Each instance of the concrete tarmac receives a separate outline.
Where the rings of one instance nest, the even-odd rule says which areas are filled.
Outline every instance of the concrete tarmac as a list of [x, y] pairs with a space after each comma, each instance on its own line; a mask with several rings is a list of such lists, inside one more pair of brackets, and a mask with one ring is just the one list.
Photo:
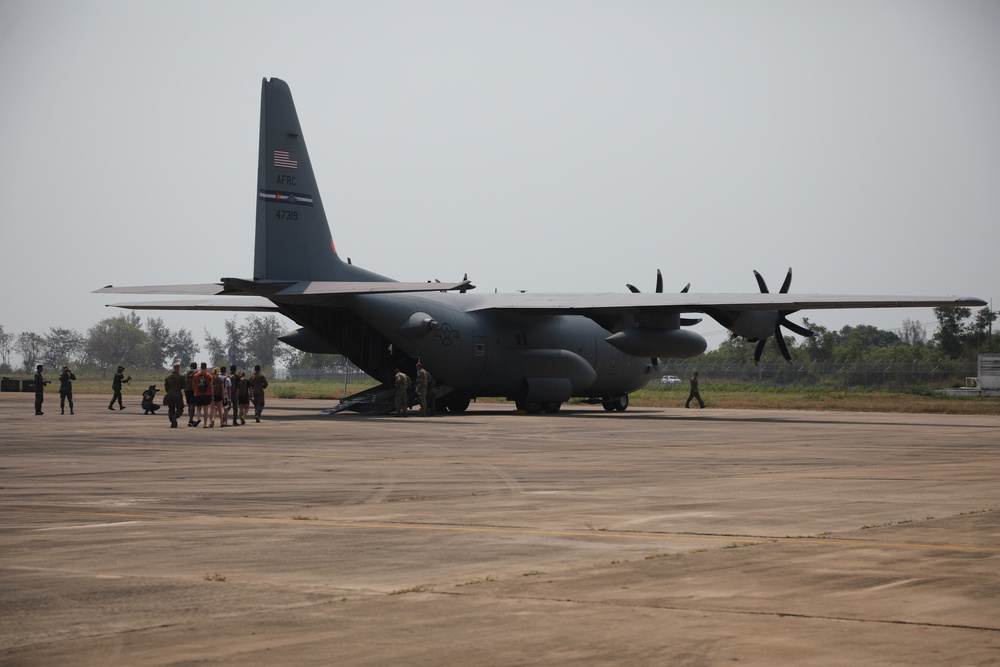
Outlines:
[[31, 394], [0, 394], [0, 665], [591, 665], [998, 665], [1000, 656], [1000, 418], [976, 416], [630, 408], [626, 413], [607, 413], [599, 406], [568, 406], [556, 415], [516, 416], [508, 404], [474, 404], [466, 414], [406, 418], [317, 415], [330, 402], [269, 399], [262, 423], [228, 428], [169, 428], [165, 415], [143, 416], [134, 396], [125, 411], [107, 411], [107, 396], [77, 396], [75, 415], [59, 415], [57, 391], [48, 391], [43, 416], [34, 416]]

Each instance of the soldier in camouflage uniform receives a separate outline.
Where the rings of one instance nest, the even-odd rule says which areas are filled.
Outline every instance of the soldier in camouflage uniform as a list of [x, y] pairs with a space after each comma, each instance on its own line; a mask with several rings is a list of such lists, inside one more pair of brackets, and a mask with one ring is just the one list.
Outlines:
[[61, 414], [65, 414], [65, 405], [68, 400], [71, 415], [75, 414], [72, 393], [72, 381], [76, 380], [76, 376], [68, 367], [64, 365], [60, 377], [60, 388], [59, 390]]
[[264, 390], [268, 385], [267, 379], [261, 372], [261, 366], [255, 365], [254, 371], [253, 375], [249, 378], [252, 399], [254, 406], [255, 420], [258, 424], [265, 404]]
[[415, 365], [417, 370], [416, 389], [417, 397], [421, 407], [418, 416], [433, 416], [434, 412], [434, 398], [433, 379], [427, 370], [419, 362]]
[[44, 369], [44, 365], [37, 365], [34, 377], [35, 403], [35, 415], [43, 415], [42, 408], [44, 397], [44, 386], [50, 383], [50, 381], [44, 380], [43, 375]]
[[130, 384], [131, 376], [126, 377], [124, 373], [124, 366], [118, 366], [117, 371], [113, 377], [112, 388], [114, 393], [108, 407], [109, 410], [114, 410], [114, 404], [117, 400], [119, 406], [119, 410], [123, 410], [124, 408], [122, 401], [122, 384]]
[[409, 377], [404, 373], [398, 369], [396, 369], [394, 381], [395, 391], [395, 416], [402, 417], [407, 417], [408, 399], [408, 391], [410, 383]]
[[184, 392], [186, 385], [186, 378], [180, 374], [180, 364], [176, 363], [172, 366], [173, 372], [164, 379], [165, 404], [168, 408], [168, 415], [170, 422], [170, 428], [178, 428], [178, 419], [184, 414]]

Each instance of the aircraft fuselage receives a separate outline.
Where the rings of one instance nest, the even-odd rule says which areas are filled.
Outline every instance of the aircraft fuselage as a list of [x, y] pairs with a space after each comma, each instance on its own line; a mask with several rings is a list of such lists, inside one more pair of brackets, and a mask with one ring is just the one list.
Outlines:
[[[476, 309], [489, 306], [489, 295], [431, 293], [356, 295], [337, 299], [337, 305], [350, 312], [383, 337], [392, 350], [387, 354], [364, 354], [372, 344], [358, 346], [343, 336], [360, 335], [357, 331], [345, 334], [350, 327], [334, 326], [326, 336], [329, 343], [374, 377], [388, 382], [396, 366], [407, 366], [406, 358], [423, 362], [439, 381], [468, 396], [501, 396], [540, 402], [562, 402], [571, 397], [598, 397], [624, 395], [646, 384], [655, 372], [650, 359], [625, 354], [604, 341], [610, 333], [589, 318], [573, 315], [528, 315]], [[298, 320], [293, 306], [283, 311], [304, 326], [315, 331], [315, 322]], [[336, 309], [327, 311], [336, 317]]]

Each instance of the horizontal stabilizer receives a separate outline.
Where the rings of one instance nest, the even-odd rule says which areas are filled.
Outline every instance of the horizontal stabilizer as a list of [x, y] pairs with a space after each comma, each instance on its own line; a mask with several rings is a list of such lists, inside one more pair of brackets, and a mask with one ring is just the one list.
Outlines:
[[143, 286], [123, 286], [117, 287], [110, 285], [93, 291], [92, 293], [131, 294], [163, 294], [182, 295], [186, 294], [195, 295], [218, 295], [223, 293], [224, 289], [222, 284], [218, 283], [202, 284], [157, 285]]
[[191, 311], [240, 312], [275, 312], [279, 310], [276, 306], [266, 299], [258, 297], [236, 297], [228, 299], [204, 300], [185, 300], [120, 303], [108, 304], [108, 307], [114, 307], [133, 310], [158, 310]]
[[296, 296], [369, 294], [392, 293], [427, 292], [436, 292], [474, 289], [469, 280], [456, 283], [402, 282], [341, 282], [319, 281], [304, 281], [296, 283], [276, 293], [275, 297]]
[[277, 297], [395, 293], [424, 292], [467, 291], [475, 288], [468, 279], [455, 283], [423, 282], [408, 282], [304, 281], [294, 282], [254, 281], [226, 278], [221, 283], [138, 286], [107, 286], [92, 293], [225, 296], [258, 294]]

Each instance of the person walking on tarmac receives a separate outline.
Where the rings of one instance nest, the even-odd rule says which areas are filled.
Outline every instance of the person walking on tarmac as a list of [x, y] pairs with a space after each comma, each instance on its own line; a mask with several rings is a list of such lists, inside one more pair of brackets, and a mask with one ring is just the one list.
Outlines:
[[51, 382], [43, 379], [44, 366], [40, 364], [36, 366], [36, 372], [34, 376], [35, 402], [35, 415], [43, 415], [42, 408], [44, 397], [44, 386]]
[[124, 373], [124, 366], [118, 366], [112, 382], [113, 395], [108, 407], [109, 410], [114, 410], [114, 404], [117, 400], [119, 406], [119, 410], [123, 410], [124, 408], [122, 401], [122, 384], [129, 384], [131, 380], [131, 376], [126, 377]]
[[266, 377], [262, 374], [260, 365], [255, 365], [253, 374], [249, 380], [255, 415], [255, 421], [259, 424], [261, 414], [265, 404], [264, 390], [268, 385]]
[[197, 372], [198, 367], [196, 362], [191, 362], [188, 370], [185, 375], [185, 398], [188, 408], [188, 426], [196, 426], [195, 416], [196, 404], [194, 390], [194, 376]]
[[239, 418], [239, 406], [238, 402], [239, 396], [239, 387], [240, 377], [237, 372], [238, 368], [236, 365], [231, 365], [228, 378], [230, 382], [229, 400], [229, 404], [232, 411], [232, 426], [236, 426], [240, 425]]
[[211, 406], [213, 390], [213, 378], [212, 374], [208, 372], [206, 363], [202, 361], [199, 371], [193, 375], [192, 380], [193, 391], [198, 414], [199, 418], [190, 423], [190, 426], [195, 427], [201, 422], [203, 428], [208, 428]]
[[65, 405], [68, 400], [71, 415], [75, 414], [74, 409], [72, 390], [72, 381], [76, 381], [76, 377], [67, 365], [63, 365], [60, 377], [60, 388], [59, 390], [61, 414], [65, 414]]
[[186, 385], [186, 378], [180, 374], [180, 364], [176, 363], [172, 365], [173, 372], [165, 378], [164, 382], [165, 400], [165, 404], [168, 409], [168, 415], [170, 423], [170, 428], [178, 428], [178, 419], [184, 414], [184, 392]]
[[693, 398], [697, 400], [700, 408], [704, 408], [705, 404], [700, 395], [699, 388], [699, 373], [695, 371], [690, 380], [690, 392], [684, 407], [688, 409]]
[[[241, 371], [239, 375], [239, 381], [234, 383], [237, 388], [237, 400], [239, 421], [240, 425], [245, 425], [245, 419], [249, 409], [250, 399], [250, 395], [249, 382], [246, 377], [245, 371]], [[234, 426], [236, 424], [234, 416]]]

